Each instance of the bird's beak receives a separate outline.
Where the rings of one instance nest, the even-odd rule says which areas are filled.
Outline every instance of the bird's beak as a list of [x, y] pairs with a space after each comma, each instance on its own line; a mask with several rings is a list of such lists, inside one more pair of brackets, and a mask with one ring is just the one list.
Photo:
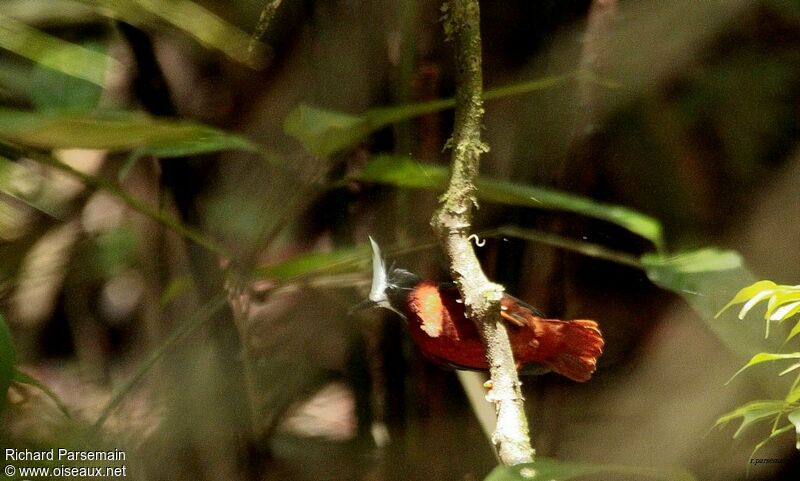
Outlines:
[[360, 311], [371, 308], [378, 307], [377, 303], [369, 299], [367, 299], [353, 306], [352, 306], [348, 312], [348, 315], [352, 315], [357, 312]]

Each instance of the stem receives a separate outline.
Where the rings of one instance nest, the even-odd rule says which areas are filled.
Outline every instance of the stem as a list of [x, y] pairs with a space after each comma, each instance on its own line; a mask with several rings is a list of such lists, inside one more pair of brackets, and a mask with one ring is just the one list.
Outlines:
[[88, 187], [106, 191], [136, 211], [146, 216], [207, 250], [224, 258], [230, 258], [231, 254], [223, 247], [201, 232], [183, 223], [153, 206], [135, 197], [116, 185], [100, 177], [88, 175], [73, 167], [52, 157], [31, 151], [25, 151], [22, 155], [39, 163], [51, 166], [72, 176]]
[[497, 416], [497, 426], [492, 437], [501, 460], [505, 465], [533, 462], [534, 451], [531, 446], [520, 383], [508, 335], [500, 317], [500, 301], [503, 295], [503, 287], [490, 281], [483, 272], [468, 237], [474, 208], [477, 204], [476, 183], [481, 155], [488, 147], [479, 139], [483, 112], [482, 97], [481, 46], [479, 9], [478, 0], [452, 0], [442, 5], [445, 34], [455, 43], [456, 87], [456, 107], [454, 132], [447, 145], [452, 148], [452, 173], [447, 191], [440, 199], [440, 206], [432, 217], [431, 225], [439, 237], [450, 264], [450, 273], [464, 300], [467, 314], [476, 325], [486, 347], [492, 387], [487, 399], [494, 403]]
[[175, 330], [141, 365], [130, 379], [116, 391], [93, 425], [93, 430], [97, 433], [114, 410], [156, 364], [171, 348], [212, 318], [227, 305], [226, 297], [221, 294], [211, 300], [202, 308]]

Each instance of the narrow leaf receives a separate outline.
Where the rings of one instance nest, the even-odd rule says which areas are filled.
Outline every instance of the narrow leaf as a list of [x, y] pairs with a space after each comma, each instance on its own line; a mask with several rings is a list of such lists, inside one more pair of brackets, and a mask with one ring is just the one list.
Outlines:
[[789, 359], [800, 359], [800, 351], [795, 353], [782, 354], [780, 353], [759, 353], [754, 356], [738, 371], [732, 376], [728, 383], [745, 370], [752, 366], [766, 362]]
[[99, 86], [103, 86], [105, 80], [107, 67], [117, 69], [121, 67], [119, 63], [102, 53], [70, 43], [47, 34], [31, 27], [13, 18], [0, 14], [0, 47], [27, 58], [43, 66], [70, 76], [80, 78]]
[[800, 301], [795, 301], [781, 306], [777, 308], [769, 315], [769, 319], [775, 321], [783, 321], [794, 315], [800, 311]]
[[250, 38], [248, 34], [197, 3], [187, 0], [92, 0], [103, 7], [98, 11], [101, 13], [112, 12], [112, 16], [120, 17], [133, 24], [151, 22], [154, 16], [183, 31], [208, 48], [219, 50], [232, 59], [255, 68], [260, 67], [263, 62], [263, 52], [259, 46], [259, 55], [252, 56], [248, 54]]
[[[653, 218], [625, 207], [606, 204], [576, 195], [545, 188], [482, 177], [477, 182], [479, 199], [488, 202], [551, 210], [560, 210], [572, 212], [607, 221], [621, 226], [649, 240], [659, 247], [663, 244], [661, 224]], [[440, 166], [423, 165], [408, 157], [382, 155], [371, 160], [360, 173], [351, 178], [368, 182], [382, 183], [407, 188], [421, 188], [439, 191], [445, 188], [449, 174], [448, 169]]]
[[91, 117], [83, 115], [37, 113], [0, 107], [0, 137], [28, 146], [50, 149], [69, 148], [106, 149], [112, 151], [123, 151], [137, 149], [146, 149], [163, 154], [192, 151], [207, 151], [228, 149], [252, 150], [257, 148], [253, 143], [239, 136], [193, 122], [158, 119], [132, 112], [119, 112], [99, 114]]
[[798, 334], [800, 334], [800, 321], [798, 321], [791, 330], [787, 338], [787, 342], [793, 338]]
[[796, 409], [789, 413], [787, 417], [790, 422], [794, 425], [796, 433], [796, 449], [800, 451], [800, 409]]
[[758, 293], [746, 302], [740, 311], [738, 318], [743, 320], [746, 315], [755, 305], [773, 295], [775, 291], [774, 289], [767, 289]]
[[719, 426], [727, 423], [736, 418], [742, 418], [742, 422], [740, 426], [734, 434], [734, 438], [738, 437], [746, 428], [755, 423], [781, 414], [785, 407], [785, 402], [781, 400], [763, 400], [761, 401], [753, 401], [742, 406], [722, 416], [716, 421], [715, 426]]
[[763, 290], [775, 288], [778, 285], [773, 282], [768, 280], [763, 280], [754, 283], [742, 289], [735, 295], [733, 299], [729, 302], [717, 313], [715, 317], [719, 317], [723, 311], [727, 310], [731, 306], [745, 302]]
[[[305, 104], [301, 104], [288, 114], [284, 122], [284, 131], [298, 140], [311, 152], [318, 156], [323, 157], [353, 146], [372, 133], [394, 123], [405, 121], [419, 116], [453, 108], [455, 104], [455, 99], [449, 98], [428, 102], [371, 109], [360, 115], [354, 115], [325, 109]], [[510, 96], [519, 95], [554, 87], [573, 77], [575, 74], [564, 74], [523, 82], [485, 91], [483, 99], [488, 100]]]

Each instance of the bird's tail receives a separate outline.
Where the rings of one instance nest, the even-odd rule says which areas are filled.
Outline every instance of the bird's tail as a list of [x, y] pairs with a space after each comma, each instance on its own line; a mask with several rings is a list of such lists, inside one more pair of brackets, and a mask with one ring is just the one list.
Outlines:
[[549, 320], [543, 319], [554, 331], [558, 332], [558, 345], [552, 356], [542, 362], [552, 370], [577, 382], [584, 382], [590, 379], [596, 368], [597, 358], [601, 355], [604, 344], [604, 340], [596, 322], [591, 320], [575, 320], [571, 321]]

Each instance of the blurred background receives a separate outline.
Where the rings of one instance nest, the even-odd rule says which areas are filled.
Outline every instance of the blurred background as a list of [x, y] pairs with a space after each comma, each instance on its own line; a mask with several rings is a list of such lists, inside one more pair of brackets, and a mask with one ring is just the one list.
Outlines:
[[[492, 406], [469, 403], [463, 387], [477, 386], [420, 358], [397, 315], [375, 310], [347, 314], [368, 293], [371, 276], [367, 235], [377, 239], [394, 265], [446, 281], [447, 269], [428, 224], [446, 177], [454, 90], [452, 46], [444, 40], [439, 1], [1, 0], [0, 5], [0, 313], [12, 336], [0, 345], [8, 393], [0, 426], [0, 445], [20, 449], [123, 449], [132, 479], [483, 480], [498, 462], [475, 414]], [[561, 0], [481, 2], [484, 78], [486, 94], [481, 199], [474, 229], [487, 242], [477, 251], [489, 276], [551, 317], [597, 319], [607, 343], [593, 379], [582, 385], [551, 374], [522, 379], [536, 455], [568, 463], [639, 466], [661, 479], [795, 479], [800, 466], [791, 427], [752, 454], [755, 445], [770, 436], [771, 422], [755, 423], [733, 439], [740, 421], [714, 429], [717, 418], [751, 400], [783, 398], [792, 376], [777, 376], [786, 366], [757, 366], [726, 383], [756, 352], [796, 351], [777, 328], [764, 338], [764, 322], [755, 313], [740, 321], [734, 311], [713, 317], [740, 289], [761, 278], [794, 285], [800, 277], [800, 203], [796, 202], [800, 169], [800, 3], [789, 0]], [[593, 474], [581, 479], [644, 479], [641, 472]], [[750, 458], [776, 458], [779, 463], [753, 466]]]

